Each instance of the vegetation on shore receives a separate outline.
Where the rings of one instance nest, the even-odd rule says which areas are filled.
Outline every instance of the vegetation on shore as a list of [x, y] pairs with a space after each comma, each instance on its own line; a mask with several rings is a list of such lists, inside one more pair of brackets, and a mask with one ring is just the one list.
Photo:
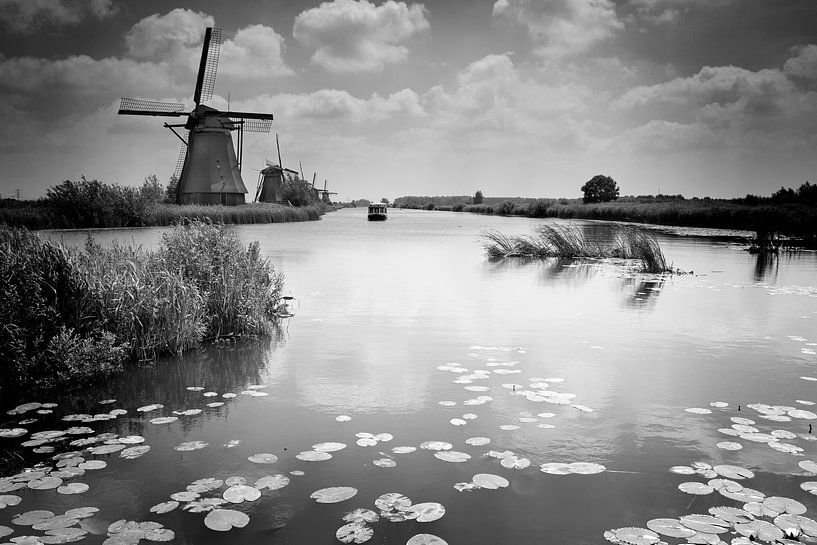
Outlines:
[[4, 280], [0, 289], [0, 397], [11, 396], [14, 391], [50, 388], [89, 381], [119, 371], [128, 361], [148, 360], [158, 356], [182, 352], [210, 339], [265, 334], [273, 330], [284, 277], [261, 256], [257, 242], [245, 249], [230, 228], [193, 220], [165, 235], [156, 251], [114, 245], [105, 249], [89, 239], [83, 249], [73, 250], [46, 242], [24, 229], [0, 227], [0, 274]]
[[672, 266], [668, 265], [661, 249], [653, 235], [636, 227], [622, 227], [613, 229], [612, 234], [608, 240], [589, 240], [579, 227], [548, 224], [537, 226], [535, 235], [509, 236], [495, 230], [490, 230], [483, 233], [483, 245], [489, 258], [494, 260], [512, 257], [533, 258], [615, 258], [640, 261], [641, 272], [654, 273], [673, 272]]
[[161, 226], [173, 225], [187, 219], [192, 219], [225, 224], [272, 223], [318, 220], [325, 210], [325, 204], [318, 202], [304, 202], [302, 206], [287, 206], [269, 203], [255, 203], [233, 206], [176, 205], [166, 202], [167, 196], [171, 191], [162, 187], [155, 176], [151, 175], [146, 178], [142, 186], [138, 188], [108, 184], [99, 181], [82, 178], [78, 181], [67, 180], [56, 186], [51, 187], [44, 198], [34, 201], [20, 201], [5, 199], [0, 202], [0, 223], [30, 229], [57, 229]]
[[482, 197], [482, 204], [473, 204], [474, 198], [469, 196], [451, 197], [400, 197], [394, 200], [394, 207], [540, 218], [586, 219], [695, 227], [747, 230], [757, 232], [760, 239], [787, 237], [789, 244], [796, 242], [801, 247], [817, 247], [817, 186], [806, 182], [798, 190], [782, 188], [769, 197], [749, 195], [738, 199], [686, 198], [680, 195], [627, 196], [606, 202], [584, 203], [582, 199], [547, 199]]

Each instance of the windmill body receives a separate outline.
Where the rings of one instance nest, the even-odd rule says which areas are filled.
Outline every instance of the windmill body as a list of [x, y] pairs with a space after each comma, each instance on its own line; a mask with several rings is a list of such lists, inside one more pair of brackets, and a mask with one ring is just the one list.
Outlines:
[[[269, 132], [273, 118], [273, 114], [248, 112], [223, 112], [205, 105], [204, 101], [211, 99], [217, 70], [221, 40], [221, 29], [208, 28], [205, 33], [199, 70], [194, 95], [195, 108], [189, 112], [184, 111], [184, 105], [147, 100], [127, 98], [122, 98], [119, 114], [132, 115], [174, 117], [188, 117], [183, 124], [164, 124], [183, 142], [175, 175], [177, 179], [177, 203], [182, 204], [221, 204], [232, 205], [245, 203], [247, 190], [241, 175], [241, 168], [244, 131], [255, 132]], [[236, 152], [232, 132], [238, 133], [238, 147]], [[180, 135], [176, 128], [183, 132], [184, 136]]]

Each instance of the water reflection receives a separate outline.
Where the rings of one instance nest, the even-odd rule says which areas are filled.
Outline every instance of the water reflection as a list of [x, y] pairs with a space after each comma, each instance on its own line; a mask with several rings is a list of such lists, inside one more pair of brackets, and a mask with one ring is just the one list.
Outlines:
[[635, 276], [623, 279], [622, 284], [622, 290], [625, 296], [623, 301], [625, 306], [632, 309], [637, 309], [641, 310], [654, 308], [657, 300], [664, 287], [665, 281], [665, 277], [656, 277], [648, 279], [643, 279]]
[[760, 253], [756, 255], [756, 259], [754, 271], [754, 278], [756, 282], [764, 282], [769, 281], [776, 282], [778, 278], [779, 268], [779, 259], [777, 254], [771, 253]]

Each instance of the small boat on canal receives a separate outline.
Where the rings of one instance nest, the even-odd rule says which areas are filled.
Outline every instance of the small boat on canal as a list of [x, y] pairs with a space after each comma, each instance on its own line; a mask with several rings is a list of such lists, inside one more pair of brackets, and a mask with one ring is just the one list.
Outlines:
[[383, 203], [371, 203], [368, 207], [368, 221], [383, 221], [387, 219], [387, 204]]

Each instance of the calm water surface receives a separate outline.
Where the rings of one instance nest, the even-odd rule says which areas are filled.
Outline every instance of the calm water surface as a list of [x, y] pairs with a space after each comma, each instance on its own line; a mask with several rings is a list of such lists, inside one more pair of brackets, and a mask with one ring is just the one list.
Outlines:
[[[807, 440], [809, 420], [769, 421], [746, 405], [757, 403], [812, 409], [802, 401], [817, 401], [817, 383], [800, 378], [817, 376], [817, 256], [807, 253], [762, 263], [736, 245], [705, 237], [659, 235], [666, 258], [691, 275], [660, 277], [636, 274], [619, 264], [598, 262], [487, 262], [479, 244], [479, 232], [488, 227], [514, 234], [531, 233], [537, 220], [393, 209], [387, 222], [365, 222], [365, 209], [348, 209], [327, 215], [320, 222], [236, 227], [243, 242], [259, 240], [264, 253], [284, 275], [293, 313], [275, 338], [204, 350], [131, 371], [105, 385], [51, 400], [60, 406], [27, 427], [31, 431], [66, 428], [61, 415], [127, 409], [128, 415], [91, 425], [95, 431], [144, 436], [152, 450], [134, 461], [100, 454], [109, 466], [74, 478], [91, 486], [88, 492], [67, 497], [52, 490], [20, 490], [21, 504], [0, 510], [0, 524], [14, 528], [14, 536], [42, 533], [9, 522], [16, 513], [45, 508], [60, 513], [73, 507], [96, 506], [101, 511], [85, 523], [92, 533], [85, 542], [102, 543], [107, 524], [118, 519], [158, 521], [176, 532], [176, 543], [333, 544], [344, 514], [358, 507], [370, 508], [381, 493], [400, 492], [416, 502], [440, 502], [446, 515], [432, 523], [376, 521], [371, 543], [403, 544], [415, 533], [436, 534], [452, 544], [530, 544], [601, 543], [605, 529], [645, 525], [649, 519], [705, 512], [711, 505], [742, 506], [718, 493], [694, 497], [677, 489], [679, 483], [709, 479], [670, 473], [669, 467], [699, 461], [748, 467], [757, 475], [743, 484], [772, 495], [785, 495], [804, 503], [813, 517], [817, 500], [798, 486], [809, 478], [796, 464], [817, 457], [817, 443]], [[291, 483], [254, 501], [230, 506], [252, 518], [245, 528], [219, 534], [203, 526], [204, 515], [181, 510], [156, 515], [148, 510], [199, 478], [242, 476], [250, 483], [274, 472], [289, 475]], [[783, 429], [799, 435], [784, 442], [804, 449], [798, 456], [719, 432], [735, 416], [752, 418], [761, 432]], [[448, 442], [472, 458], [459, 464], [441, 461], [429, 449], [394, 455], [393, 446], [416, 446], [431, 440]], [[608, 469], [596, 475], [551, 475], [538, 470], [547, 462], [595, 462]], [[96, 232], [96, 240], [156, 244], [162, 229]], [[479, 472], [508, 478], [509, 488], [458, 492], [453, 484], [468, 481]], [[336, 504], [318, 504], [308, 496], [317, 489], [344, 485], [359, 489], [356, 497]], [[566, 405], [530, 400], [523, 394], [547, 377], [552, 391], [575, 394]], [[304, 462], [294, 456], [328, 440], [347, 444], [328, 461]], [[526, 469], [507, 469], [486, 452], [510, 450], [532, 462]], [[205, 411], [166, 425], [149, 424], [149, 419], [194, 407]], [[355, 444], [359, 432], [392, 434], [394, 439], [365, 448]], [[209, 444], [201, 450], [180, 453], [172, 447], [195, 439]], [[42, 235], [81, 245], [83, 234], [55, 232]], [[249, 455], [274, 453], [279, 461], [268, 466], [249, 462]], [[251, 385], [263, 385], [264, 398], [240, 394]], [[478, 435], [492, 439], [487, 446], [470, 446], [465, 440]], [[721, 440], [742, 443], [742, 450], [730, 451], [716, 447]], [[605, 231], [605, 224], [580, 222], [593, 235]], [[135, 408], [154, 402], [165, 408], [143, 414]], [[186, 389], [192, 385], [220, 394], [216, 399]], [[469, 371], [465, 374], [437, 368], [454, 363]], [[378, 467], [373, 460], [393, 458], [396, 467]], [[31, 464], [51, 457], [24, 452]], [[685, 408], [709, 408], [712, 414], [692, 414]], [[0, 423], [8, 428], [31, 413]], [[5, 449], [23, 439], [0, 439]], [[478, 395], [492, 398], [481, 405], [471, 404]], [[471, 412], [464, 426], [450, 423]], [[214, 399], [224, 401], [223, 407], [206, 408]], [[724, 409], [709, 406], [718, 400], [729, 404]], [[485, 386], [489, 391], [471, 391], [465, 386]]]

